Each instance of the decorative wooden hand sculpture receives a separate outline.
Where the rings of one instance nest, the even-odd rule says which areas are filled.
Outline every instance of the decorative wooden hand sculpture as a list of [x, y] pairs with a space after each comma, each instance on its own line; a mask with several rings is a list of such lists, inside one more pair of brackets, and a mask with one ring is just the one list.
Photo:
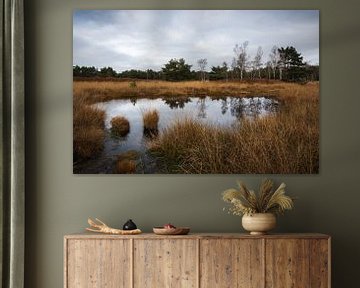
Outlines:
[[98, 219], [94, 219], [98, 222], [93, 221], [92, 219], [88, 218], [88, 221], [89, 225], [93, 228], [86, 228], [86, 230], [93, 232], [105, 233], [106, 234], [126, 235], [133, 235], [142, 233], [143, 232], [139, 229], [129, 230], [124, 230], [112, 228], [106, 225], [105, 223]]

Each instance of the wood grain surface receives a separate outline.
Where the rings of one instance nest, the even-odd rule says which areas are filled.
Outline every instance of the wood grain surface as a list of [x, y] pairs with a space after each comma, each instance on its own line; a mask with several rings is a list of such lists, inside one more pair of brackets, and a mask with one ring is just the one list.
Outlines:
[[169, 239], [170, 236], [172, 240], [173, 239], [207, 239], [211, 238], [220, 239], [250, 239], [304, 239], [328, 239], [331, 237], [328, 235], [317, 233], [301, 233], [275, 234], [275, 233], [263, 235], [251, 235], [248, 233], [190, 233], [187, 235], [157, 235], [153, 233], [144, 233], [137, 235], [114, 235], [98, 233], [85, 232], [83, 233], [70, 234], [63, 237], [66, 239]]
[[270, 239], [266, 239], [266, 261], [265, 265], [266, 269], [266, 287], [283, 288], [287, 287], [298, 288], [311, 287], [309, 286], [310, 280], [310, 253], [309, 248], [310, 240], [300, 239], [297, 240], [291, 239], [286, 240], [282, 239], [278, 240]]
[[331, 288], [331, 240], [329, 236], [321, 234], [276, 234], [257, 236], [250, 236], [246, 234], [214, 234], [204, 233], [181, 236], [171, 236], [147, 234], [128, 236], [85, 234], [66, 235], [64, 243], [64, 288], [178, 288], [288, 288]]
[[251, 239], [211, 239], [207, 240], [202, 240], [200, 248], [200, 287], [227, 288], [243, 287], [254, 288], [263, 287], [263, 277], [262, 273], [264, 265], [263, 258], [263, 248], [261, 239], [249, 240]]
[[310, 243], [310, 287], [315, 288], [328, 288], [327, 284], [331, 282], [330, 275], [330, 251], [330, 241], [322, 239], [313, 239]]
[[197, 287], [197, 271], [196, 262], [197, 256], [196, 251], [197, 241], [190, 239], [168, 239], [134, 240], [134, 271], [136, 271], [134, 278], [134, 288], [175, 287], [189, 287], [187, 288]]
[[102, 287], [111, 288], [131, 288], [131, 269], [130, 240], [91, 240], [73, 240], [68, 242], [67, 247], [67, 279], [65, 279], [65, 287], [78, 288], [98, 288]]

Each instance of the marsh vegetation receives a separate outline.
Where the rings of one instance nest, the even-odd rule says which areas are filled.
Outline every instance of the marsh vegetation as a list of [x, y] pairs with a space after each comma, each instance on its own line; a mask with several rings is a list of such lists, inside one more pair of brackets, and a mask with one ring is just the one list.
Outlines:
[[129, 133], [130, 129], [130, 125], [128, 120], [125, 117], [121, 116], [117, 116], [111, 119], [111, 132], [116, 136], [125, 136]]
[[[306, 84], [288, 83], [277, 81], [253, 81], [249, 82], [213, 81], [209, 82], [191, 81], [178, 82], [158, 81], [136, 81], [136, 86], [130, 85], [128, 81], [74, 81], [74, 173], [233, 173], [318, 173], [319, 166], [319, 82], [310, 82]], [[115, 122], [111, 123], [111, 119], [120, 117], [130, 131], [113, 139], [111, 129]], [[154, 137], [146, 137], [146, 131], [152, 131]], [[125, 157], [127, 152], [131, 157]], [[186, 111], [193, 110], [193, 114]]]
[[153, 109], [151, 110], [149, 110], [142, 112], [143, 120], [143, 126], [144, 134], [150, 136], [154, 136], [158, 134], [158, 127], [159, 117], [159, 113], [157, 110]]
[[314, 174], [319, 172], [319, 15], [318, 10], [208, 10], [153, 10], [149, 11], [123, 10], [92, 10], [74, 12], [73, 81], [74, 115], [73, 132], [73, 173], [93, 174], [98, 173], [124, 173], [238, 174], [243, 173], [250, 174]]

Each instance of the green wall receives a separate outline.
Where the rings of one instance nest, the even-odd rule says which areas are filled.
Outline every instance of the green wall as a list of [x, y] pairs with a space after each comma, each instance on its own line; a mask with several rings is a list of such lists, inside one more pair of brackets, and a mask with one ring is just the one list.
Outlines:
[[155, 176], [72, 176], [72, 9], [225, 9], [320, 9], [321, 22], [321, 121], [320, 174], [307, 176], [287, 175], [275, 175], [271, 176], [278, 184], [283, 180], [288, 186], [288, 192], [299, 197], [294, 211], [279, 220], [278, 232], [323, 232], [333, 236], [333, 287], [358, 287], [360, 249], [359, 208], [360, 199], [359, 176], [360, 155], [359, 110], [360, 106], [358, 70], [360, 45], [358, 11], [360, 5], [353, 1], [340, 2], [335, 0], [312, 1], [288, 0], [237, 1], [145, 0], [139, 1], [99, 0], [27, 0], [25, 4], [26, 60], [26, 126], [26, 180], [26, 287], [43, 288], [63, 288], [63, 234], [83, 231], [88, 216], [98, 217], [115, 226], [120, 226], [130, 217], [146, 232], [153, 226], [168, 222], [178, 225], [190, 225], [195, 232], [240, 232], [240, 218], [222, 212], [223, 205], [219, 192], [234, 185], [236, 179], [242, 178], [251, 186], [257, 185], [263, 175]]

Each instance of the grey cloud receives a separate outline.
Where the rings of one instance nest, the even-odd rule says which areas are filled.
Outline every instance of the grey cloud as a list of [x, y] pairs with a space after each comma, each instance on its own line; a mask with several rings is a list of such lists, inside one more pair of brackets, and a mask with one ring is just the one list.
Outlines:
[[264, 57], [268, 56], [270, 50], [273, 45], [282, 46], [293, 45], [304, 56], [304, 60], [313, 63], [319, 63], [319, 16], [318, 11], [304, 11], [298, 10], [290, 11], [254, 10], [232, 10], [216, 11], [206, 10], [202, 11], [180, 10], [157, 11], [151, 10], [97, 10], [91, 11], [79, 10], [74, 13], [74, 59], [73, 64], [103, 67], [110, 66], [119, 71], [127, 69], [159, 69], [171, 58], [184, 58], [196, 67], [196, 61], [200, 58], [207, 58], [210, 66], [219, 65], [224, 61], [230, 62], [233, 56], [233, 47], [238, 43], [249, 41], [249, 52], [253, 57], [258, 46], [262, 46], [264, 50]]

